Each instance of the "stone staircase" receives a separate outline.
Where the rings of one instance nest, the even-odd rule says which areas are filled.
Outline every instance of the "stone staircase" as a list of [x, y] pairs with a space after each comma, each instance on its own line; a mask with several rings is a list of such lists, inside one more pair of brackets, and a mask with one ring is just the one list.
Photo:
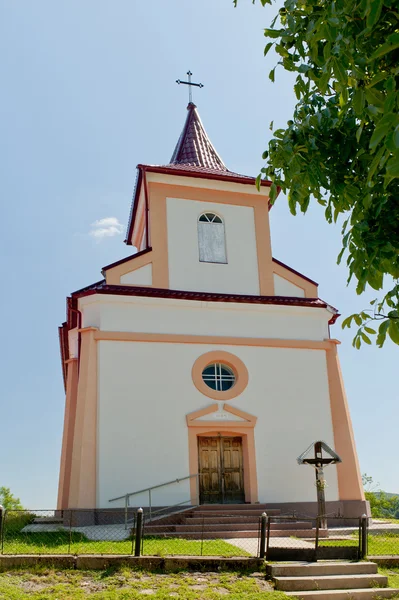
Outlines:
[[[237, 504], [223, 505], [209, 504], [186, 510], [172, 516], [153, 521], [145, 525], [145, 535], [154, 535], [168, 537], [179, 537], [191, 539], [240, 538], [257, 538], [259, 534], [259, 522], [261, 514], [266, 511], [269, 516], [279, 516], [281, 512], [279, 509], [268, 509], [266, 504]], [[271, 523], [270, 530], [270, 537], [315, 538], [315, 532], [310, 521], [292, 520], [288, 522]], [[320, 530], [320, 538], [328, 535], [326, 530]]]
[[390, 598], [399, 595], [399, 589], [388, 588], [388, 577], [378, 574], [377, 564], [370, 562], [330, 562], [306, 563], [274, 564], [267, 565], [267, 575], [274, 583], [276, 590], [284, 591], [287, 595], [300, 599], [307, 600], [372, 600], [380, 598]]

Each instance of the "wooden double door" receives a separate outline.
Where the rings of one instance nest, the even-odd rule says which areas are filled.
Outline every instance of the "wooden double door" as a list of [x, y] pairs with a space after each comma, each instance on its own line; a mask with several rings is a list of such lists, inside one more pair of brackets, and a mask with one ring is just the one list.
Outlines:
[[243, 474], [243, 462], [242, 437], [226, 437], [218, 436], [216, 437], [198, 437], [199, 475], [200, 497], [200, 503], [219, 503], [223, 504], [234, 503], [241, 503], [245, 502], [245, 498]]

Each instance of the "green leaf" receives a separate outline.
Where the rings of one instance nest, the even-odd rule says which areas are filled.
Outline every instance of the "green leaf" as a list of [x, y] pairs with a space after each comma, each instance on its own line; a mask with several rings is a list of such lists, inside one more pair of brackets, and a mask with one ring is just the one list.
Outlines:
[[369, 327], [367, 327], [365, 325], [364, 329], [367, 333], [372, 334], [376, 334], [376, 331], [373, 329]]
[[366, 88], [365, 90], [365, 94], [368, 102], [373, 105], [377, 107], [382, 108], [384, 104], [385, 98], [385, 97], [382, 93], [377, 90], [373, 88]]
[[339, 83], [343, 85], [346, 85], [348, 80], [347, 73], [344, 67], [340, 61], [336, 58], [334, 58], [333, 61], [333, 67], [334, 75]]
[[275, 67], [270, 71], [269, 75], [269, 79], [273, 82], [275, 81], [275, 68], [277, 67]]
[[[371, 181], [377, 168], [382, 157], [385, 151], [385, 147], [383, 146], [378, 152], [375, 156], [370, 166], [368, 176], [366, 180]], [[371, 200], [369, 196], [368, 197], [369, 202], [366, 207], [367, 209], [371, 203]]]
[[348, 317], [342, 322], [342, 329], [346, 328], [347, 327], [349, 328], [353, 319], [353, 315], [352, 315]]
[[342, 248], [337, 258], [337, 262], [338, 266], [340, 264], [344, 253], [346, 249], [345, 247], [343, 248]]
[[264, 56], [266, 57], [269, 51], [273, 45], [273, 42], [270, 42], [265, 46], [264, 51]]
[[371, 0], [370, 7], [370, 11], [368, 14], [366, 23], [367, 27], [368, 27], [372, 28], [377, 22], [380, 16], [382, 7], [383, 5], [383, 0]]
[[387, 164], [386, 169], [386, 173], [389, 178], [395, 178], [399, 177], [399, 152], [390, 158], [390, 159]]
[[379, 73], [373, 77], [369, 84], [365, 87], [370, 88], [374, 86], [381, 81], [385, 80], [387, 76], [386, 72], [381, 72], [383, 73]]
[[399, 323], [395, 320], [391, 320], [389, 321], [388, 332], [391, 339], [395, 344], [399, 344]]
[[397, 38], [393, 38], [393, 36], [389, 36], [392, 40], [391, 44], [390, 42], [386, 43], [379, 47], [370, 58], [371, 61], [382, 56], [389, 53], [398, 48], [399, 48], [399, 34], [397, 34]]
[[388, 113], [390, 114], [384, 116], [377, 124], [373, 133], [370, 140], [369, 147], [373, 152], [377, 146], [392, 128], [397, 119], [397, 115], [393, 113]]
[[389, 319], [384, 320], [379, 327], [378, 334], [376, 342], [377, 345], [380, 349], [382, 347], [385, 341], [388, 329], [390, 323]]
[[368, 278], [367, 279], [370, 286], [374, 289], [378, 290], [382, 288], [383, 284], [383, 273], [380, 271], [375, 270], [371, 271], [371, 269], [368, 274]]
[[363, 89], [362, 88], [358, 88], [355, 92], [353, 99], [353, 103], [354, 109], [357, 115], [360, 115], [363, 111], [365, 103], [365, 94]]
[[273, 203], [277, 196], [277, 187], [275, 183], [273, 182], [270, 188], [269, 198], [270, 202], [272, 202]]
[[260, 191], [261, 183], [261, 174], [258, 174], [257, 178], [256, 176], [255, 184], [258, 191]]
[[371, 345], [371, 341], [369, 337], [364, 333], [362, 331], [361, 336], [362, 340], [366, 343], [370, 345]]
[[354, 315], [353, 316], [354, 320], [355, 320], [356, 325], [360, 326], [362, 324], [362, 320], [360, 316], [361, 315], [356, 314]]
[[264, 32], [264, 36], [267, 37], [275, 39], [280, 37], [284, 34], [284, 30], [265, 29]]

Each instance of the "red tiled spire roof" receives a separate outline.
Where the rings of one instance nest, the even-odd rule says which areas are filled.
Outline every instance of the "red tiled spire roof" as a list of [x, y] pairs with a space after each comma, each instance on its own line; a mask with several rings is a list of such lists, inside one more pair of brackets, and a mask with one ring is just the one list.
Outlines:
[[185, 124], [169, 164], [172, 165], [187, 165], [198, 167], [202, 167], [216, 171], [229, 172], [209, 139], [202, 123], [195, 104], [190, 102], [187, 107], [188, 112]]

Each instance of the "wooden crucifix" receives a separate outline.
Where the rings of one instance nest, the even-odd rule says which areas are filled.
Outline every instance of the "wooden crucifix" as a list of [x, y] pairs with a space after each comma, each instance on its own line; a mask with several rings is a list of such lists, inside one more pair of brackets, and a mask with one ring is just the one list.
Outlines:
[[[298, 464], [307, 464], [311, 466], [315, 469], [317, 495], [318, 513], [319, 525], [321, 529], [326, 529], [327, 527], [325, 492], [326, 482], [324, 475], [324, 466], [342, 462], [341, 458], [324, 442], [318, 441], [311, 444], [297, 460]], [[314, 457], [309, 456], [313, 448], [314, 450]], [[323, 456], [323, 450], [327, 454]]]
[[177, 85], [178, 84], [184, 84], [189, 86], [189, 102], [191, 105], [192, 101], [192, 88], [193, 86], [201, 88], [205, 86], [201, 83], [193, 83], [191, 79], [192, 74], [191, 70], [187, 72], [188, 77], [188, 81], [181, 81], [180, 79], [176, 80]]

